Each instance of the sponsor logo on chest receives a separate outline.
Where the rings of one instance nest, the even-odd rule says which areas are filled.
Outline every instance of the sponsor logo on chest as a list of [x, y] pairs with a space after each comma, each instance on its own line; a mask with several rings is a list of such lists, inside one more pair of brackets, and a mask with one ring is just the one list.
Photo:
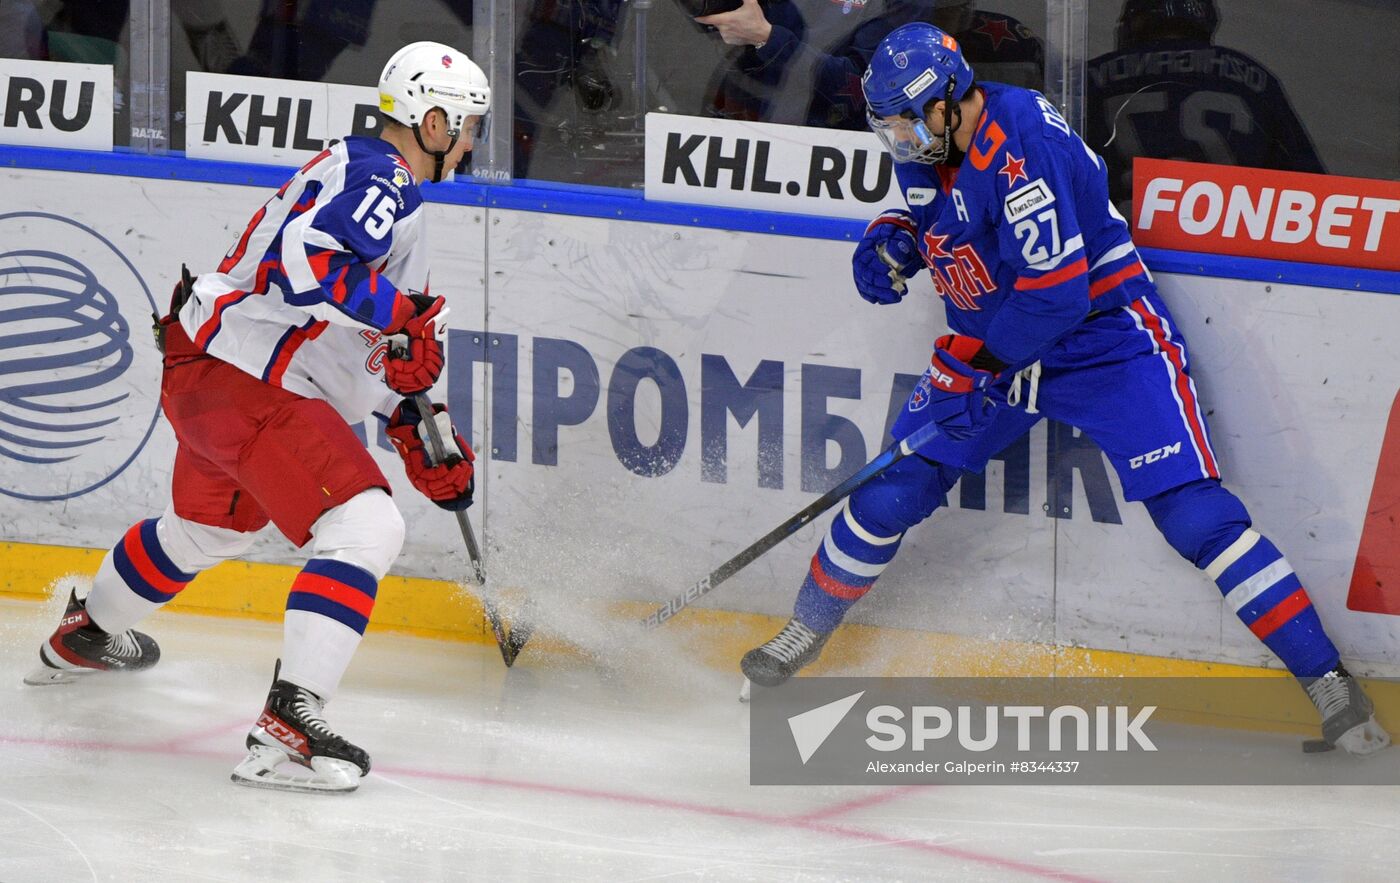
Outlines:
[[949, 245], [952, 234], [939, 234], [933, 228], [923, 234], [923, 247], [926, 263], [930, 266], [938, 294], [947, 299], [960, 310], [980, 311], [979, 298], [998, 289], [986, 262], [972, 243], [966, 242]]

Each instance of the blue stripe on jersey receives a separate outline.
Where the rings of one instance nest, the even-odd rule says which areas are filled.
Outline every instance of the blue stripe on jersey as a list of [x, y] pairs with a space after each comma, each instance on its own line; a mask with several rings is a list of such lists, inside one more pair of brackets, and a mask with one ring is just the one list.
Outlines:
[[215, 317], [215, 323], [213, 329], [204, 340], [202, 348], [207, 352], [209, 348], [222, 329], [223, 325], [223, 317], [228, 310], [234, 308], [250, 297], [256, 295], [264, 293], [259, 291], [246, 291], [223, 307]]
[[[300, 328], [307, 326], [289, 326], [274, 346], [270, 357], [265, 366], [260, 379], [267, 382], [272, 371], [289, 340]], [[315, 323], [314, 317], [307, 324]]]
[[314, 317], [309, 317], [306, 322], [299, 326], [292, 326], [287, 329], [275, 345], [269, 358], [261, 374], [261, 379], [265, 382], [269, 381], [270, 376], [290, 339], [296, 332], [305, 330], [315, 325], [317, 321]]

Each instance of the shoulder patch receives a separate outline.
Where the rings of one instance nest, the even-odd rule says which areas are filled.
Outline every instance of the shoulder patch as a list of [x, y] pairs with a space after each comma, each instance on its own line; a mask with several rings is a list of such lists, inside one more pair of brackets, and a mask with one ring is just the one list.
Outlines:
[[932, 188], [927, 188], [911, 187], [906, 190], [905, 195], [907, 204], [911, 206], [927, 205], [932, 203], [936, 194], [936, 190]]
[[1008, 194], [1004, 202], [1004, 213], [1008, 222], [1013, 222], [1043, 207], [1053, 204], [1057, 199], [1043, 178], [1038, 178], [1019, 189]]

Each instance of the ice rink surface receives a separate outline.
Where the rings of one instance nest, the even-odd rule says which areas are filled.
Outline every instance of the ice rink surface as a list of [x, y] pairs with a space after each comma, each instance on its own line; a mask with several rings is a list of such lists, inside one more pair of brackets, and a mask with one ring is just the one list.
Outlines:
[[55, 624], [59, 605], [0, 601], [0, 881], [216, 881], [657, 880], [680, 879], [753, 880], [1394, 881], [1400, 873], [1400, 824], [1396, 788], [1042, 787], [777, 788], [748, 786], [747, 708], [736, 701], [737, 678], [687, 665], [683, 654], [621, 653], [606, 666], [529, 648], [508, 674], [494, 648], [370, 633], [327, 715], [332, 726], [371, 752], [375, 769], [354, 795], [301, 795], [241, 788], [228, 782], [246, 730], [261, 708], [280, 643], [279, 625], [161, 614], [146, 625], [162, 644], [163, 661], [150, 673], [123, 678], [99, 676], [67, 687], [28, 688], [19, 679], [37, 661], [37, 645]]

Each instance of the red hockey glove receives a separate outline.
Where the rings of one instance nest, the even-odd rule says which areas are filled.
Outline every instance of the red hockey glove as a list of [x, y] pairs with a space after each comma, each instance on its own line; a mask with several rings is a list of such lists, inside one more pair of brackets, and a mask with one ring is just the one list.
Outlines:
[[390, 337], [390, 352], [385, 364], [385, 380], [390, 389], [404, 396], [411, 396], [428, 390], [434, 385], [444, 366], [443, 347], [437, 336], [447, 313], [444, 298], [420, 294], [409, 294], [396, 312], [394, 324], [384, 330]]
[[434, 414], [447, 454], [445, 463], [435, 464], [425, 440], [427, 430], [423, 427], [420, 412], [412, 400], [405, 399], [395, 411], [386, 427], [386, 434], [405, 463], [406, 472], [414, 487], [440, 507], [452, 511], [464, 510], [471, 505], [474, 488], [474, 453], [452, 424], [445, 405], [434, 404]]

